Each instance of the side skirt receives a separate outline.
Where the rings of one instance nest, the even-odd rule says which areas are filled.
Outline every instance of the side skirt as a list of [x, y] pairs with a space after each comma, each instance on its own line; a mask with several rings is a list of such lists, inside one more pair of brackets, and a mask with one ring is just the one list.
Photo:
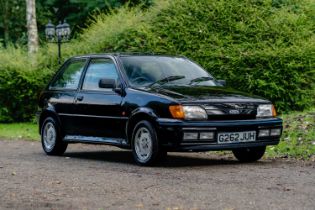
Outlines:
[[63, 139], [63, 141], [70, 143], [79, 143], [98, 144], [103, 144], [116, 146], [124, 148], [129, 148], [129, 145], [125, 139], [115, 138], [97, 137], [90, 136], [72, 135], [66, 135]]

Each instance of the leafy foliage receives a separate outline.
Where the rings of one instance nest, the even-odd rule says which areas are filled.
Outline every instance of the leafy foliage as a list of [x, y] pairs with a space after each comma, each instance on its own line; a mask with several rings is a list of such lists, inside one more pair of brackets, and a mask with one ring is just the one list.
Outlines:
[[234, 0], [230, 1], [221, 1], [205, 0], [195, 1], [191, 0], [181, 1], [171, 1], [169, 6], [157, 13], [155, 18], [150, 18], [148, 25], [126, 30], [118, 36], [115, 41], [105, 45], [104, 51], [149, 51], [162, 53], [181, 54], [194, 59], [216, 76], [223, 79], [227, 79], [229, 85], [248, 92], [263, 96], [275, 102], [279, 111], [300, 110], [314, 105], [315, 93], [314, 89], [315, 77], [315, 36], [314, 32], [315, 26], [315, 4], [310, 1], [279, 0], [275, 1], [255, 1], [251, 0], [241, 1]]
[[[45, 40], [44, 34], [45, 26], [50, 19], [56, 26], [61, 21], [66, 20], [71, 25], [74, 36], [79, 32], [81, 28], [86, 28], [88, 25], [88, 18], [93, 18], [93, 14], [105, 13], [109, 12], [111, 8], [119, 8], [126, 4], [130, 6], [143, 5], [141, 6], [147, 7], [152, 4], [152, 0], [135, 0], [131, 1], [127, 0], [52, 0], [36, 0], [37, 23], [41, 40]], [[0, 0], [0, 43], [3, 43], [5, 47], [11, 43], [21, 45], [27, 43], [26, 26], [25, 28], [26, 22], [25, 18], [26, 10], [25, 0]]]
[[[8, 122], [25, 120], [29, 120], [34, 117], [34, 112], [36, 111], [37, 97], [40, 89], [42, 89], [51, 75], [52, 71], [46, 69], [44, 70], [30, 71], [12, 67], [14, 66], [8, 66], [5, 68], [0, 68], [0, 95], [1, 99], [0, 104], [0, 121]], [[19, 63], [20, 67], [23, 67], [23, 63]]]
[[26, 38], [26, 32], [25, 9], [26, 5], [25, 4], [25, 0], [1, 0], [0, 3], [0, 45], [3, 43], [4, 46], [7, 46], [13, 39], [17, 43], [21, 43], [25, 42]]
[[[227, 80], [228, 85], [244, 91], [263, 96], [273, 101], [281, 113], [292, 110], [301, 110], [314, 105], [315, 93], [315, 3], [310, 0], [223, 0], [219, 1], [211, 0], [156, 0], [153, 6], [144, 11], [139, 7], [132, 8], [125, 6], [115, 10], [110, 10], [107, 15], [102, 13], [94, 17], [90, 22], [90, 26], [79, 36], [75, 40], [62, 46], [62, 52], [64, 57], [87, 53], [132, 51], [174, 54], [181, 54], [193, 59], [210, 71], [215, 77]], [[43, 47], [35, 60], [29, 59], [22, 49], [14, 49], [0, 50], [0, 121], [27, 120], [31, 118], [36, 108], [36, 94], [44, 85], [53, 71], [57, 70], [57, 62], [56, 47], [53, 43]], [[9, 84], [10, 79], [23, 78], [23, 82], [17, 81]], [[32, 92], [25, 93], [19, 89], [25, 88]], [[28, 109], [19, 104], [27, 104]], [[12, 96], [9, 101], [7, 95]], [[23, 96], [14, 96], [18, 94]]]

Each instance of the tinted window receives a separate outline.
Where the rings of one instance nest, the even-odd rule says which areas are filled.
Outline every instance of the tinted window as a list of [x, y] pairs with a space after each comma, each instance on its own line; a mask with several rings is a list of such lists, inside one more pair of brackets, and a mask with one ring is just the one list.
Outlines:
[[163, 83], [158, 83], [161, 79], [162, 81], [170, 77], [179, 77], [176, 79], [171, 79], [167, 82], [168, 83], [164, 82], [165, 85], [179, 85], [188, 86], [192, 85], [209, 86], [215, 86], [216, 84], [212, 76], [198, 65], [187, 59], [179, 57], [155, 56], [122, 56], [121, 59], [124, 66], [124, 69], [127, 76], [131, 85], [136, 86], [142, 87], [147, 86], [154, 84], [161, 84]]
[[51, 88], [56, 88], [73, 89], [77, 89], [80, 79], [80, 77], [84, 68], [86, 60], [85, 59], [83, 60], [78, 60], [72, 61], [66, 66], [64, 70], [53, 83], [52, 82]]
[[115, 65], [111, 59], [95, 59], [90, 62], [88, 69], [87, 69], [82, 89], [87, 90], [104, 90], [104, 88], [99, 88], [99, 81], [102, 79], [113, 79], [117, 81], [118, 77], [118, 76]]

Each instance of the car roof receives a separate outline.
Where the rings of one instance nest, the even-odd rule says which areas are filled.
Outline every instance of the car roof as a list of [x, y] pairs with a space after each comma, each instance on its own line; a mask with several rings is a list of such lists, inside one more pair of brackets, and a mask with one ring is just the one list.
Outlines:
[[127, 52], [119, 53], [115, 52], [117, 53], [104, 53], [90, 54], [75, 56], [71, 57], [74, 58], [88, 58], [95, 57], [110, 56], [117, 57], [134, 56], [153, 56], [170, 57], [179, 57], [186, 58], [185, 56], [177, 55], [172, 55], [162, 54], [152, 53], [134, 52]]

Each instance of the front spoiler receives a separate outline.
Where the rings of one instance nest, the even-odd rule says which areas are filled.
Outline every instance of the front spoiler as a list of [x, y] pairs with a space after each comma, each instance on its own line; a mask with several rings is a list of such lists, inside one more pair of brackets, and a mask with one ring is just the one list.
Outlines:
[[176, 147], [176, 151], [183, 152], [193, 152], [212, 151], [227, 150], [231, 150], [239, 148], [259, 147], [271, 145], [276, 145], [279, 143], [279, 139], [274, 139], [276, 140], [270, 141], [253, 142], [247, 143], [243, 143], [223, 144], [211, 144], [191, 145], [180, 145], [177, 149]]
[[[255, 130], [258, 135], [259, 129], [271, 128], [282, 128], [282, 120], [279, 118], [269, 118], [267, 119], [239, 120], [213, 121], [186, 121], [170, 119], [158, 119], [157, 122], [158, 132], [162, 141], [163, 146], [168, 147], [172, 151], [203, 151], [226, 150], [231, 150], [239, 148], [256, 147], [271, 145], [275, 145], [279, 143], [281, 135], [273, 137], [266, 137], [262, 138], [257, 136], [255, 142], [233, 143], [222, 144], [218, 144], [216, 140], [218, 132], [233, 132], [248, 131]], [[215, 132], [215, 139], [207, 142], [196, 141], [192, 142], [187, 142], [183, 141], [183, 132], [186, 130], [193, 130], [197, 132], [210, 130]]]

